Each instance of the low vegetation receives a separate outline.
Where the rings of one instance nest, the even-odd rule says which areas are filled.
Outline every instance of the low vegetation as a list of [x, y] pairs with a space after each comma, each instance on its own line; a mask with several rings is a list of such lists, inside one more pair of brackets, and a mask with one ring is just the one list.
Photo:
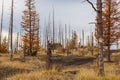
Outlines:
[[[98, 77], [97, 72], [97, 65], [95, 57], [87, 56], [83, 57], [85, 58], [76, 55], [76, 56], [71, 55], [67, 56], [59, 55], [61, 56], [53, 56], [52, 58], [53, 60], [52, 65], [53, 63], [52, 70], [46, 70], [45, 67], [45, 56], [40, 55], [36, 57], [26, 57], [26, 62], [22, 62], [20, 61], [20, 57], [18, 55], [14, 55], [14, 59], [11, 63], [11, 61], [9, 61], [9, 55], [7, 54], [2, 54], [0, 60], [0, 79], [3, 80], [5, 79], [10, 80], [120, 80], [120, 62], [119, 64], [120, 59], [117, 61], [114, 61], [114, 59], [115, 55], [114, 53], [112, 58], [114, 62], [110, 62], [112, 63], [105, 62], [105, 76], [101, 77]], [[116, 57], [115, 59], [116, 60]]]

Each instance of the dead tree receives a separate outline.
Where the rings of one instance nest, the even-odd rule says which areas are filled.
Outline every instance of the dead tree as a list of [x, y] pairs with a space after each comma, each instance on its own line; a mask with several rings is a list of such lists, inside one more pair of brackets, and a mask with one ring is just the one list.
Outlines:
[[16, 47], [16, 51], [18, 51], [18, 50], [19, 44], [18, 46], [19, 42], [18, 44], [19, 37], [19, 33], [18, 31], [17, 36]]
[[[54, 45], [54, 42], [55, 44], [55, 22], [54, 18], [55, 20], [54, 11], [54, 6], [53, 9], [53, 40], [52, 40]], [[53, 47], [53, 52], [54, 50], [54, 46]]]
[[93, 56], [94, 52], [94, 42], [93, 33], [92, 31], [91, 38], [91, 53]]
[[82, 30], [82, 34], [83, 42], [83, 47], [82, 45], [83, 49], [82, 51], [82, 55], [83, 57], [85, 53], [84, 52], [84, 30]]
[[9, 27], [8, 38], [7, 46], [8, 54], [10, 51], [9, 52], [10, 45], [10, 25]]
[[104, 74], [104, 67], [103, 54], [103, 33], [102, 20], [102, 0], [97, 0], [97, 10], [91, 1], [90, 0], [86, 0], [92, 7], [96, 12], [97, 14], [97, 23], [99, 32], [98, 30], [99, 37], [99, 41], [98, 39], [99, 43], [99, 47], [98, 60], [99, 73], [97, 73], [101, 76], [105, 75]]
[[64, 42], [65, 44], [64, 40], [64, 36], [63, 27], [61, 33], [62, 33], [61, 35], [62, 41], [62, 45], [64, 49]]
[[58, 41], [61, 45], [61, 25], [59, 23], [59, 32], [58, 37]]
[[52, 68], [52, 64], [51, 66], [52, 62], [51, 58], [52, 56], [52, 46], [50, 42], [48, 40], [47, 42], [47, 50], [46, 63], [46, 69], [49, 70]]
[[64, 40], [65, 44], [65, 49], [67, 46], [66, 47], [67, 39], [67, 25], [65, 23], [65, 34], [64, 32], [65, 36], [65, 42]]
[[0, 32], [0, 50], [1, 48], [1, 44], [2, 32], [3, 24], [3, 20], [4, 8], [4, 0], [2, 2], [2, 10], [1, 19]]
[[11, 14], [10, 18], [11, 16], [10, 21], [10, 59], [12, 62], [13, 58], [13, 41], [12, 43], [13, 39], [13, 6], [14, 0], [12, 0], [11, 10]]
[[23, 52], [22, 61], [23, 62], [25, 62], [26, 50], [26, 43], [24, 42]]

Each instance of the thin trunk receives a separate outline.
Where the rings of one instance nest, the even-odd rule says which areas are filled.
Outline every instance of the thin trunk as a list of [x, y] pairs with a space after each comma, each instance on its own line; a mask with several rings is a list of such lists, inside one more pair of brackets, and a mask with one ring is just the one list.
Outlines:
[[81, 39], [80, 37], [79, 48], [81, 47]]
[[92, 31], [91, 38], [92, 42], [91, 43], [91, 52], [93, 56], [94, 54], [94, 42], [93, 33]]
[[46, 31], [45, 26], [46, 28], [46, 19], [44, 22], [43, 33], [42, 38], [43, 36], [42, 40], [43, 38], [42, 43], [43, 48], [46, 48], [45, 39], [46, 41], [45, 37], [46, 39], [45, 34], [46, 36]]
[[67, 42], [67, 25], [65, 23], [65, 48], [67, 48], [66, 44]]
[[48, 35], [48, 39], [51, 43], [51, 36], [52, 38], [51, 33], [51, 22], [50, 18], [50, 14], [49, 12], [49, 17], [48, 28], [48, 32], [49, 30]]
[[70, 41], [70, 37], [71, 33], [70, 35], [71, 30], [71, 26], [69, 24], [69, 39]]
[[63, 28], [62, 29], [61, 33], [62, 31], [62, 43], [64, 49], [64, 39]]
[[88, 36], [88, 43], [87, 41], [88, 45], [88, 49], [90, 47], [90, 43], [89, 34]]
[[[22, 41], [22, 29], [20, 32], [20, 44], [18, 45], [23, 46]], [[23, 49], [21, 48], [20, 48], [21, 50]]]
[[18, 45], [19, 33], [18, 31], [17, 36], [16, 47], [16, 51], [18, 51], [18, 47], [20, 47]]
[[82, 30], [82, 34], [83, 40], [83, 47], [82, 54], [84, 57], [85, 52], [84, 54], [84, 30]]
[[[10, 42], [10, 33], [11, 35], [10, 30], [10, 26], [9, 24], [9, 28], [8, 37], [8, 41], [7, 46], [8, 48], [7, 49], [9, 54]], [[11, 18], [10, 20], [10, 25], [11, 23]]]
[[53, 44], [52, 42], [53, 46], [52, 45], [53, 49], [52, 47], [54, 53], [55, 45], [54, 47], [55, 41], [55, 22], [54, 18], [55, 20], [54, 11], [54, 6], [53, 9]]
[[55, 43], [54, 41], [55, 39], [54, 40], [55, 34], [55, 28], [54, 17], [54, 6], [53, 8], [53, 45]]
[[14, 0], [12, 0], [11, 13], [11, 17], [10, 30], [10, 47], [11, 52], [10, 55], [11, 53], [10, 58], [11, 62], [13, 59], [13, 41], [12, 43], [13, 39], [13, 6]]
[[59, 33], [58, 38], [60, 45], [61, 43], [61, 25], [59, 25]]
[[4, 9], [4, 0], [2, 2], [2, 9], [1, 20], [0, 33], [0, 47], [1, 49], [1, 44], [2, 34], [3, 22]]

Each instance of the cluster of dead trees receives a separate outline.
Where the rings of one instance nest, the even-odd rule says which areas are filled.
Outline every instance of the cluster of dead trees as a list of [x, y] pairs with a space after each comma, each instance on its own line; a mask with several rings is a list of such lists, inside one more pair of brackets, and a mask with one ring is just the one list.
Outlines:
[[[98, 48], [99, 50], [98, 55], [99, 69], [99, 73], [100, 75], [104, 75], [104, 65], [103, 54], [108, 54], [107, 55], [108, 62], [109, 61], [111, 61], [111, 55], [110, 48], [112, 44], [118, 42], [120, 37], [120, 9], [119, 11], [120, 2], [116, 0], [103, 0], [103, 3], [102, 0], [96, 0], [97, 4], [97, 6], [96, 8], [90, 0], [86, 0], [92, 7], [95, 11], [97, 15], [96, 18], [95, 30], [94, 34], [98, 44]], [[19, 35], [19, 32], [17, 35], [16, 46], [15, 51], [19, 50], [18, 49], [19, 44], [19, 36], [21, 36], [21, 41], [20, 48], [23, 50], [24, 58], [25, 61], [25, 53], [30, 53], [28, 54], [32, 55], [33, 51], [39, 51], [42, 46], [40, 46], [40, 28], [39, 24], [40, 18], [39, 20], [39, 15], [36, 10], [35, 1], [36, 0], [26, 0], [25, 3], [26, 8], [23, 12], [22, 20], [21, 23], [21, 27], [23, 31], [23, 33]], [[53, 10], [53, 26], [51, 30], [51, 20], [49, 15], [49, 21], [47, 27], [46, 25], [43, 41], [44, 41], [42, 45], [46, 45], [43, 47], [47, 49], [47, 68], [50, 68], [51, 58], [52, 54], [52, 50], [55, 51], [53, 50], [57, 47], [55, 46], [60, 46], [65, 49], [69, 52], [69, 50], [78, 48], [79, 47], [77, 46], [82, 47], [83, 51], [82, 53], [84, 57], [84, 31], [82, 31], [82, 38], [83, 40], [80, 39], [79, 45], [77, 40], [78, 36], [77, 33], [74, 31], [72, 31], [72, 38], [71, 36], [71, 32], [70, 27], [69, 25], [69, 30], [67, 30], [67, 26], [65, 23], [65, 27], [66, 28], [62, 29], [60, 24], [59, 27], [58, 33], [55, 32], [55, 26], [54, 7]], [[10, 24], [8, 34], [8, 41], [5, 37], [2, 42], [2, 32], [3, 24], [4, 6], [4, 0], [3, 0], [2, 7], [1, 21], [0, 30], [0, 52], [4, 51], [8, 52], [6, 51], [10, 52], [10, 60], [13, 60], [13, 31], [14, 27], [13, 23], [14, 13], [14, 9], [13, 4], [14, 6], [14, 0], [12, 0], [11, 5]], [[88, 46], [92, 45], [91, 49], [91, 52], [93, 56], [94, 42], [93, 34], [92, 32], [91, 41], [91, 45], [90, 42], [90, 37], [88, 37]], [[105, 49], [107, 53], [103, 53], [103, 49]], [[57, 37], [56, 35], [57, 33]]]

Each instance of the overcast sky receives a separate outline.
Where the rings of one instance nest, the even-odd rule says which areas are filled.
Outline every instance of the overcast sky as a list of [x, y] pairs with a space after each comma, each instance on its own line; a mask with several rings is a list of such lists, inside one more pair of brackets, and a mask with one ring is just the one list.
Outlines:
[[[35, 3], [37, 11], [40, 15], [40, 22], [41, 28], [41, 32], [43, 32], [44, 23], [48, 21], [49, 13], [51, 14], [51, 18], [52, 18], [52, 14], [53, 6], [54, 4], [55, 16], [55, 25], [57, 29], [58, 26], [60, 22], [63, 26], [65, 24], [69, 25], [70, 24], [72, 29], [78, 31], [76, 32], [80, 35], [82, 34], [80, 34], [82, 29], [86, 30], [85, 31], [86, 37], [89, 33], [90, 35], [90, 32], [94, 31], [94, 24], [89, 24], [87, 23], [94, 22], [95, 22], [95, 18], [96, 14], [89, 4], [86, 2], [82, 2], [86, 0], [35, 0], [36, 4]], [[14, 33], [18, 32], [19, 31], [20, 31], [21, 24], [20, 26], [21, 20], [21, 16], [23, 15], [22, 11], [26, 8], [25, 5], [25, 1], [27, 0], [14, 0], [15, 4], [14, 5]], [[3, 3], [5, 3], [4, 7], [5, 7], [4, 13], [4, 17], [3, 32], [4, 34], [3, 35], [7, 34], [8, 28], [9, 27], [10, 13], [11, 0], [5, 0], [5, 2]], [[0, 0], [0, 14], [1, 16], [1, 12], [2, 0]], [[91, 0], [94, 4], [94, 5], [96, 4], [95, 0]]]

